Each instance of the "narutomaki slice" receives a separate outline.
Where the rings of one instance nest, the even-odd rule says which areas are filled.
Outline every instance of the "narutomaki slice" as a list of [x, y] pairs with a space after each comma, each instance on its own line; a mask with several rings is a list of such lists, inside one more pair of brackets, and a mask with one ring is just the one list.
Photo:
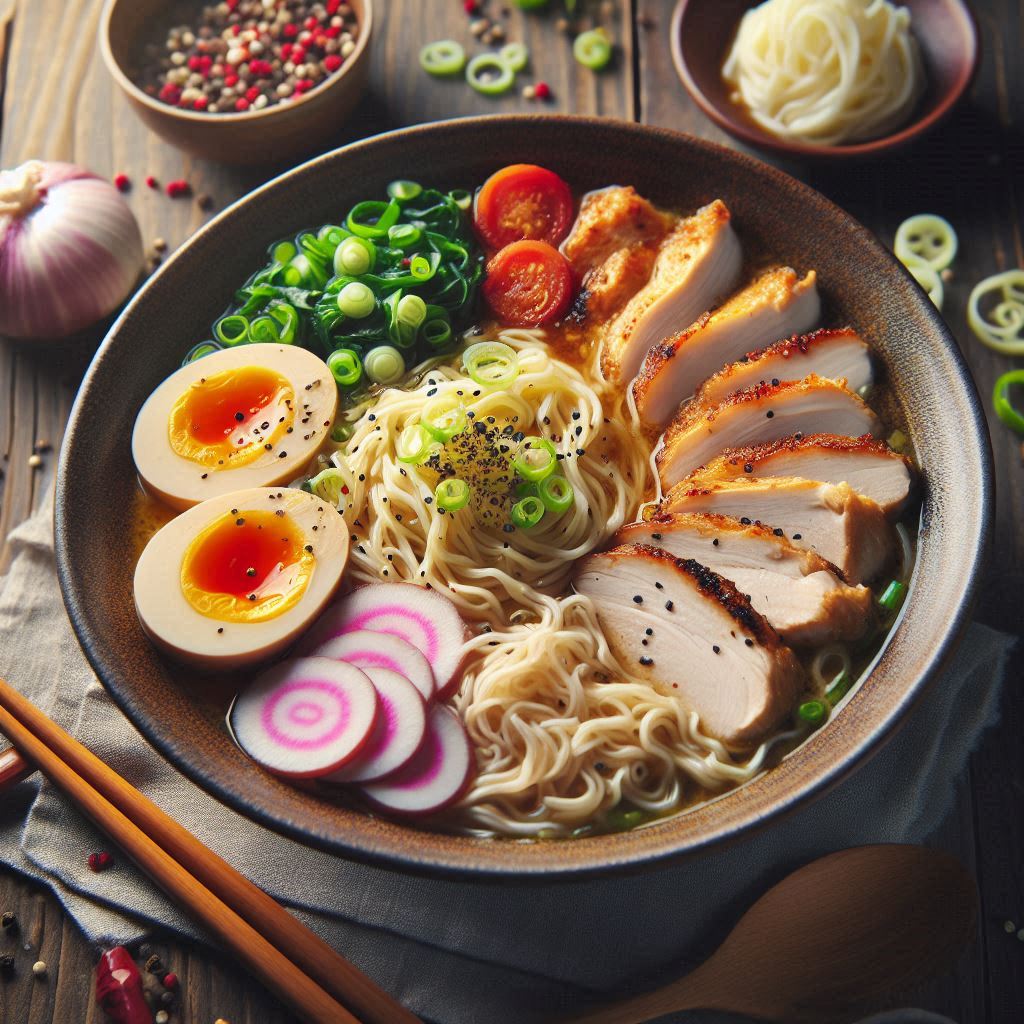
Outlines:
[[337, 636], [311, 647], [303, 644], [302, 653], [346, 662], [362, 669], [379, 668], [387, 669], [404, 677], [415, 687], [425, 701], [431, 701], [436, 694], [436, 685], [430, 664], [420, 650], [407, 641], [395, 635], [367, 630], [357, 630]]
[[415, 647], [425, 656], [432, 669], [439, 699], [446, 699], [457, 690], [460, 680], [458, 673], [464, 657], [464, 643], [467, 637], [466, 627], [453, 604], [441, 595], [411, 583], [383, 583], [361, 587], [334, 604], [320, 619], [307, 638], [311, 648], [337, 636], [363, 630], [394, 635]]
[[376, 690], [381, 706], [381, 712], [374, 732], [360, 756], [339, 771], [324, 777], [322, 781], [334, 783], [374, 781], [402, 769], [417, 753], [426, 738], [427, 709], [422, 696], [409, 680], [393, 671], [378, 667], [368, 667], [363, 669]]
[[229, 724], [239, 746], [258, 763], [275, 774], [293, 778], [313, 778], [333, 773], [358, 756], [371, 738], [380, 712], [377, 693], [369, 678], [353, 665], [324, 658], [300, 658], [278, 664], [261, 674], [248, 689], [237, 697], [229, 714]]
[[417, 754], [407, 766], [387, 779], [361, 787], [364, 797], [373, 804], [391, 813], [414, 816], [436, 813], [455, 802], [462, 794], [469, 782], [473, 759], [469, 740], [461, 721], [451, 709], [436, 705], [429, 712], [426, 740]]

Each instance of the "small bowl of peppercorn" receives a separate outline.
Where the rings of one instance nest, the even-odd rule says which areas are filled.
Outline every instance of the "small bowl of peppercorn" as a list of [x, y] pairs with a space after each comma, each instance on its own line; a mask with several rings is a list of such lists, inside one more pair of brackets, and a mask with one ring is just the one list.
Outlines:
[[371, 0], [187, 0], [169, 5], [163, 0], [107, 0], [101, 19], [100, 48], [110, 72], [146, 125], [172, 144], [196, 156], [234, 164], [276, 162], [307, 153], [330, 143], [363, 94], [368, 76], [372, 13]]

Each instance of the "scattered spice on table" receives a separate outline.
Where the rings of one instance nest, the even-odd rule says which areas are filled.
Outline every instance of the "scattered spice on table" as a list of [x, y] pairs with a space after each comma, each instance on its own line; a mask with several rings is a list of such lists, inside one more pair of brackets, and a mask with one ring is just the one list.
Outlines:
[[101, 851], [88, 854], [87, 862], [89, 867], [93, 872], [98, 873], [103, 871], [110, 867], [114, 862], [112, 855], [106, 851]]
[[102, 954], [96, 969], [96, 1002], [116, 1024], [152, 1024], [153, 1016], [144, 996], [140, 972], [130, 953], [121, 945]]
[[12, 954], [7, 953], [0, 955], [0, 975], [9, 976], [14, 972], [15, 961]]
[[45, 961], [39, 960], [32, 965], [32, 973], [37, 978], [42, 978], [46, 976], [48, 969]]
[[15, 932], [18, 930], [18, 922], [15, 914], [11, 911], [5, 911], [0, 918], [0, 926], [4, 931]]
[[145, 61], [139, 84], [147, 94], [171, 106], [202, 113], [242, 113], [292, 102], [320, 85], [343, 68], [356, 49], [360, 28], [351, 6], [339, 0], [228, 0], [202, 7], [193, 24], [171, 27], [162, 46], [152, 42], [144, 48]]
[[123, 173], [117, 173], [114, 178], [114, 184], [117, 189], [122, 192], [128, 192], [131, 188], [131, 181], [128, 175]]

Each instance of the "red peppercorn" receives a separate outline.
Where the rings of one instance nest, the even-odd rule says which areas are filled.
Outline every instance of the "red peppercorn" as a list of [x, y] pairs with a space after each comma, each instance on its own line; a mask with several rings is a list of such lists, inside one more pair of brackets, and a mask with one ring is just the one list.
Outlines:
[[177, 988], [178, 984], [178, 980], [176, 974], [172, 972], [168, 972], [164, 977], [162, 982], [165, 988], [172, 990]]
[[259, 88], [255, 86], [251, 86], [245, 93], [245, 98], [250, 103], [255, 101], [261, 93]]
[[478, 12], [479, 6], [476, 0], [464, 0], [463, 6], [465, 13], [472, 15]]
[[197, 111], [206, 111], [208, 104], [208, 98], [205, 96], [199, 96], [193, 103], [193, 108]]
[[100, 870], [105, 869], [113, 864], [114, 860], [112, 855], [106, 851], [101, 851], [98, 858]]
[[341, 35], [342, 29], [340, 26], [332, 25], [325, 29], [324, 34], [328, 39], [336, 39]]
[[313, 31], [319, 27], [319, 20], [314, 16], [309, 16], [304, 23], [304, 27], [308, 30]]
[[94, 853], [90, 853], [88, 856], [87, 861], [89, 867], [91, 871], [96, 872], [100, 871], [98, 854]]
[[188, 66], [191, 71], [199, 71], [202, 66], [202, 58], [198, 55], [194, 55], [188, 58]]
[[179, 86], [169, 83], [165, 83], [160, 90], [159, 97], [162, 101], [171, 105], [176, 105], [180, 99], [182, 91]]
[[328, 15], [333, 16], [337, 11], [342, 0], [327, 0], [326, 7], [326, 11]]
[[539, 100], [545, 100], [551, 97], [551, 90], [548, 84], [544, 80], [536, 83], [534, 90], [535, 97]]
[[326, 71], [330, 73], [338, 70], [342, 64], [342, 58], [336, 54], [331, 54], [326, 56], [323, 63]]
[[191, 189], [187, 181], [183, 179], [178, 179], [170, 182], [166, 185], [165, 190], [166, 194], [172, 198], [188, 195]]
[[234, 105], [236, 112], [244, 112], [248, 110], [250, 105], [250, 101], [244, 97], [239, 97], [236, 101]]
[[114, 178], [115, 187], [122, 192], [127, 192], [131, 187], [131, 182], [128, 176], [123, 173], [118, 173]]
[[238, 84], [239, 79], [236, 74], [230, 74], [225, 77], [225, 86], [232, 87]]
[[159, 188], [159, 183], [155, 176], [151, 175], [148, 175], [145, 180], [145, 184], [151, 189], [155, 189]]
[[242, 28], [240, 23], [236, 23], [236, 24], [232, 26], [232, 30], [233, 34], [237, 37], [241, 34]]
[[293, 44], [290, 42], [285, 42], [280, 49], [281, 60], [286, 61], [290, 60], [293, 50]]
[[304, 62], [306, 55], [305, 49], [301, 46], [295, 46], [292, 52], [291, 61], [297, 65]]
[[305, 31], [298, 36], [298, 40], [303, 46], [307, 46], [311, 44], [313, 40], [313, 36], [311, 32]]
[[299, 31], [298, 26], [290, 22], [283, 25], [282, 33], [286, 39], [293, 39], [297, 36]]

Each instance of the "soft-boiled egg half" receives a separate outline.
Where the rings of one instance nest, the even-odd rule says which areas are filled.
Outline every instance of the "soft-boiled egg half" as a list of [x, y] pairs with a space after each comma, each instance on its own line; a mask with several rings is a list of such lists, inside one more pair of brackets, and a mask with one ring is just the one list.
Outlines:
[[268, 659], [294, 641], [320, 614], [339, 584], [348, 556], [349, 534], [335, 507], [309, 493], [291, 488], [253, 488], [211, 498], [189, 509], [156, 532], [143, 552], [135, 570], [134, 593], [138, 618], [149, 637], [173, 658], [208, 669], [231, 669]]
[[248, 487], [271, 486], [291, 480], [309, 463], [329, 436], [338, 401], [337, 388], [327, 364], [306, 349], [281, 344], [246, 344], [216, 352], [180, 368], [157, 388], [139, 411], [132, 438], [133, 459], [143, 484], [150, 493], [175, 509], [186, 509], [206, 499]]

